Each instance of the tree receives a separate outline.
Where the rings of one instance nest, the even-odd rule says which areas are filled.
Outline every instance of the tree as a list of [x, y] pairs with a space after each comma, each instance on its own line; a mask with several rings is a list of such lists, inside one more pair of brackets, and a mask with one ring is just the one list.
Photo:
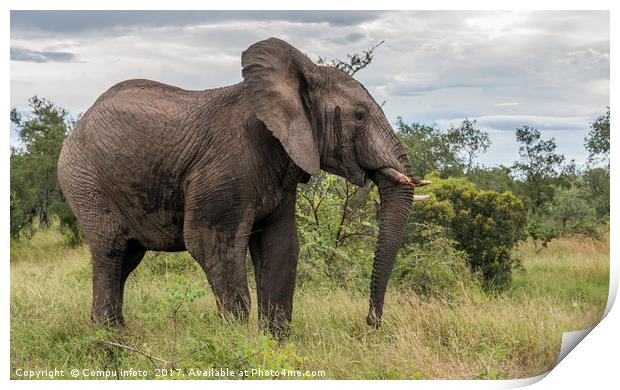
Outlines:
[[[610, 215], [610, 111], [608, 106], [607, 111], [604, 115], [599, 116], [591, 125], [589, 133], [585, 140], [585, 147], [589, 154], [587, 168], [583, 176], [589, 196], [590, 202], [594, 204], [598, 219], [604, 219]], [[602, 163], [602, 166], [595, 166]]]
[[549, 242], [559, 237], [577, 234], [598, 238], [598, 233], [596, 226], [597, 222], [595, 205], [592, 204], [588, 189], [579, 183], [574, 183], [569, 186], [556, 188], [553, 198], [536, 214], [531, 216], [527, 228], [527, 233], [532, 239], [537, 253], [546, 248]]
[[397, 118], [397, 132], [402, 143], [406, 150], [415, 176], [422, 177], [433, 171], [438, 171], [442, 177], [455, 176], [462, 176], [464, 167], [459, 157], [459, 146], [451, 140], [447, 133], [433, 126], [429, 126], [417, 123], [408, 124], [400, 117]]
[[497, 166], [491, 167], [481, 167], [477, 166], [473, 167], [468, 171], [467, 178], [475, 184], [479, 189], [500, 192], [516, 192], [516, 185], [513, 177], [511, 168], [501, 165]]
[[551, 219], [555, 220], [559, 230], [563, 236], [576, 233], [596, 236], [596, 231], [595, 227], [596, 219], [596, 212], [590, 201], [587, 190], [577, 185], [573, 185], [567, 188], [558, 188], [555, 192], [554, 196], [547, 206], [547, 211]]
[[480, 152], [485, 153], [488, 149], [491, 143], [488, 133], [475, 128], [476, 120], [472, 121], [466, 118], [458, 127], [451, 126], [451, 128], [447, 133], [448, 141], [456, 145], [461, 149], [460, 154], [464, 154], [464, 161], [461, 162], [465, 167], [465, 174], [469, 173], [475, 159]]
[[352, 280], [350, 275], [359, 273], [359, 269], [366, 265], [360, 264], [360, 255], [366, 249], [370, 250], [377, 235], [375, 205], [379, 200], [378, 192], [369, 186], [362, 188], [352, 185], [340, 177], [322, 172], [308, 183], [298, 187], [297, 217], [298, 232], [300, 239], [300, 253], [304, 259], [299, 270], [299, 279], [305, 281], [312, 278], [312, 274], [328, 274], [332, 280], [345, 285]]
[[15, 109], [11, 109], [11, 120], [17, 128], [20, 142], [22, 146], [18, 148], [11, 148], [11, 219], [15, 221], [12, 232], [13, 236], [18, 237], [20, 231], [26, 227], [31, 226], [35, 215], [39, 215], [39, 225], [45, 227], [49, 226], [49, 207], [52, 202], [63, 200], [56, 172], [58, 157], [64, 141], [73, 123], [67, 112], [48, 100], [34, 96], [28, 101], [32, 110], [31, 114], [25, 117], [19, 114]]
[[605, 167], [609, 170], [610, 135], [610, 110], [607, 106], [607, 112], [603, 115], [599, 116], [591, 125], [590, 131], [585, 139], [585, 146], [589, 153], [588, 163], [592, 164], [599, 163], [603, 163]]
[[317, 62], [320, 65], [325, 65], [334, 67], [343, 71], [353, 77], [356, 73], [370, 65], [374, 57], [374, 51], [385, 42], [383, 40], [369, 49], [362, 52], [362, 54], [357, 53], [353, 54], [347, 53], [347, 60], [345, 61], [338, 59], [334, 59], [327, 61], [320, 56]]
[[586, 191], [587, 189], [589, 202], [594, 206], [598, 218], [603, 220], [610, 216], [610, 173], [609, 169], [597, 167], [598, 168], [590, 168], [583, 173], [582, 178]]
[[541, 139], [541, 134], [537, 129], [526, 126], [516, 129], [516, 136], [517, 142], [521, 144], [519, 148], [520, 161], [515, 162], [513, 166], [514, 172], [522, 179], [526, 195], [529, 201], [531, 211], [535, 212], [541, 209], [544, 203], [551, 199], [553, 195], [553, 188], [550, 183], [549, 179], [558, 176], [562, 169], [562, 164], [565, 159], [563, 155], [556, 152], [556, 144], [554, 139], [545, 140]]
[[433, 126], [429, 126], [417, 123], [407, 124], [400, 116], [397, 120], [397, 132], [408, 153], [414, 174], [418, 176], [424, 176], [433, 171], [438, 171], [442, 177], [457, 176], [462, 176], [474, 167], [474, 161], [479, 153], [485, 153], [491, 143], [487, 133], [475, 128], [476, 121], [466, 119], [457, 127], [453, 126], [449, 129], [444, 131]]

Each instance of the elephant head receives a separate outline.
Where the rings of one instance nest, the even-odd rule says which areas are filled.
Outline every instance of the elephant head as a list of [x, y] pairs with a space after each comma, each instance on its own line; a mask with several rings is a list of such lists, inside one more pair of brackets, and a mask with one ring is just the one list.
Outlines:
[[263, 122], [278, 140], [294, 163], [309, 175], [317, 174], [320, 169], [338, 175], [359, 186], [363, 186], [368, 177], [380, 188], [381, 208], [379, 218], [379, 236], [377, 242], [370, 291], [370, 306], [367, 323], [378, 327], [382, 316], [384, 296], [413, 200], [413, 186], [427, 184], [412, 178], [411, 167], [404, 150], [381, 108], [360, 83], [345, 73], [332, 67], [315, 65], [309, 58], [282, 40], [271, 38], [252, 45], [243, 53], [242, 60], [245, 95], [249, 100], [258, 119]]

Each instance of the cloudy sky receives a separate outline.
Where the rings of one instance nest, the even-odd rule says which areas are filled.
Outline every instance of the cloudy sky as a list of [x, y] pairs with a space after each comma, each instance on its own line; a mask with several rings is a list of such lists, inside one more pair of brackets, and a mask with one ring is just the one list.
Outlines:
[[[541, 11], [519, 12], [469, 11], [343, 11], [47, 11], [11, 11], [11, 106], [27, 112], [27, 99], [35, 94], [48, 98], [75, 114], [85, 111], [101, 93], [117, 82], [133, 78], [147, 78], [189, 89], [205, 89], [241, 82], [240, 53], [253, 43], [271, 36], [286, 40], [313, 58], [345, 58], [347, 53], [359, 52], [384, 40], [370, 66], [356, 75], [379, 103], [385, 101], [384, 110], [393, 124], [400, 115], [408, 122], [435, 124], [442, 128], [457, 125], [466, 117], [477, 120], [480, 128], [490, 133], [493, 144], [480, 161], [486, 165], [510, 164], [518, 158], [515, 128], [525, 125], [537, 127], [545, 138], [555, 137], [560, 152], [582, 164], [587, 156], [582, 144], [590, 122], [605, 111], [609, 103], [609, 13], [605, 11]], [[15, 143], [13, 131], [10, 142]]]

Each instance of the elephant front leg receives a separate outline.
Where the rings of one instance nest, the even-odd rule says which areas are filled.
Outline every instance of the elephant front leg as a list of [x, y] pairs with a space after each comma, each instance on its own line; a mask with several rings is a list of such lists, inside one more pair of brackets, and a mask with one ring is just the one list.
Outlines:
[[206, 274], [208, 281], [215, 296], [219, 312], [224, 316], [231, 315], [238, 320], [247, 320], [250, 308], [250, 299], [245, 264], [247, 245], [250, 230], [247, 223], [241, 223], [232, 230], [230, 225], [208, 227], [186, 231], [185, 239], [187, 248], [190, 253], [198, 262]]
[[259, 323], [281, 340], [287, 338], [290, 332], [290, 323], [292, 318], [293, 302], [298, 254], [299, 249], [295, 219], [295, 197], [293, 193], [290, 198], [283, 202], [267, 221], [262, 221], [254, 226], [254, 231], [250, 239], [250, 250], [253, 262], [257, 288], [257, 296], [259, 308]]

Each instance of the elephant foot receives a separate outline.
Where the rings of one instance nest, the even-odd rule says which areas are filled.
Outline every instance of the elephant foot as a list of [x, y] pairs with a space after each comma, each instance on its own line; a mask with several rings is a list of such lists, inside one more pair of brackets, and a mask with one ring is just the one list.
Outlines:
[[238, 322], [247, 323], [249, 319], [250, 306], [248, 299], [240, 295], [232, 299], [220, 300], [218, 307], [218, 311], [221, 317], [226, 320]]
[[91, 320], [94, 324], [102, 326], [108, 328], [116, 328], [125, 329], [125, 323], [123, 315], [116, 314], [109, 310], [103, 309], [105, 310], [91, 310]]
[[279, 345], [286, 343], [289, 339], [291, 334], [290, 326], [286, 325], [287, 326], [281, 325], [277, 326], [271, 325], [261, 325], [260, 328], [263, 334], [268, 334], [272, 336], [277, 341]]
[[291, 333], [290, 327], [287, 323], [286, 325], [274, 326], [270, 327], [269, 331], [278, 341], [279, 344], [283, 344], [283, 343], [287, 342], [290, 337]]
[[370, 326], [377, 329], [378, 328], [381, 326], [381, 317], [375, 315], [374, 312], [370, 312], [372, 313], [369, 313], [366, 319], [366, 323]]
[[259, 323], [260, 328], [263, 332], [271, 334], [280, 344], [286, 342], [289, 338], [291, 334], [291, 328], [289, 320], [275, 320], [277, 319], [268, 320], [262, 319]]

